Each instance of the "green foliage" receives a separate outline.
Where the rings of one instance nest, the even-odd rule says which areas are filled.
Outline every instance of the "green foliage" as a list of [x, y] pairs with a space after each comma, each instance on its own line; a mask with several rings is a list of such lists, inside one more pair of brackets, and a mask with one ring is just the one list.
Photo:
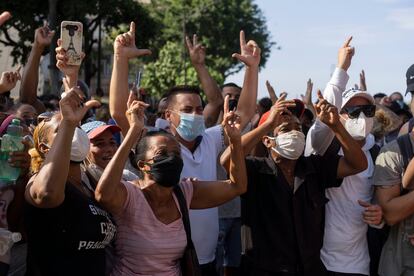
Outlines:
[[[183, 22], [186, 22], [185, 27], [185, 32], [189, 35], [197, 33], [203, 43], [207, 48], [208, 57], [207, 62], [216, 71], [220, 72], [223, 78], [239, 71], [244, 67], [236, 60], [231, 58], [232, 53], [240, 51], [239, 40], [239, 30], [245, 30], [247, 40], [255, 40], [262, 49], [262, 55], [261, 66], [264, 66], [270, 54], [271, 48], [276, 44], [270, 40], [270, 35], [267, 29], [265, 19], [256, 4], [251, 0], [153, 0], [150, 5], [146, 7], [149, 11], [152, 17], [163, 26], [157, 34], [157, 38], [151, 42], [151, 48], [155, 53], [154, 57], [157, 58], [157, 49], [162, 49], [162, 47], [167, 41], [182, 42], [184, 29]], [[181, 42], [175, 53], [179, 56], [184, 46]]]
[[[56, 0], [57, 4], [56, 22], [58, 26], [54, 26], [57, 32], [56, 37], [60, 36], [60, 30], [59, 26], [61, 21], [66, 20], [81, 21], [84, 25], [84, 32], [85, 40], [84, 51], [88, 59], [97, 41], [93, 34], [98, 27], [100, 19], [103, 27], [107, 32], [123, 23], [127, 23], [134, 20], [137, 24], [137, 41], [149, 42], [155, 34], [156, 26], [156, 22], [149, 17], [147, 12], [135, 0]], [[22, 1], [8, 0], [0, 1], [0, 11], [6, 10], [11, 11], [13, 17], [1, 28], [5, 35], [4, 39], [0, 40], [2, 44], [13, 47], [12, 54], [15, 63], [20, 62], [24, 63], [27, 59], [34, 36], [34, 32], [36, 28], [43, 25], [43, 21], [48, 19], [49, 6], [47, 0], [28, 0]], [[15, 38], [10, 36], [12, 27], [18, 31], [19, 37]], [[147, 47], [146, 43], [139, 46]]]
[[[142, 85], [150, 94], [155, 96], [160, 97], [170, 88], [176, 85], [185, 84], [198, 86], [199, 82], [197, 79], [197, 75], [194, 69], [188, 59], [183, 65], [181, 53], [176, 49], [180, 49], [180, 43], [169, 41], [160, 49], [158, 58], [155, 62], [151, 62], [144, 66], [144, 71]], [[224, 81], [222, 74], [214, 69], [210, 68], [210, 72], [219, 84]]]

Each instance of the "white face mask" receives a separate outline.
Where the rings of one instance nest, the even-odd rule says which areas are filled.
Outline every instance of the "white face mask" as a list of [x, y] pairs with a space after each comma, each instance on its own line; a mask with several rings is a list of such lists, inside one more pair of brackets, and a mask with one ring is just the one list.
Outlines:
[[293, 130], [288, 132], [280, 134], [274, 138], [276, 143], [275, 147], [271, 149], [281, 156], [287, 159], [293, 160], [297, 160], [301, 156], [304, 151], [305, 145], [305, 135], [299, 131]]
[[372, 117], [367, 118], [363, 112], [361, 112], [358, 118], [350, 119], [349, 117], [345, 122], [345, 128], [352, 137], [357, 140], [362, 140], [366, 138], [367, 136], [371, 131], [373, 127], [374, 122]]
[[85, 159], [89, 152], [90, 146], [90, 142], [86, 132], [81, 129], [77, 127], [75, 130], [74, 135], [72, 140], [70, 160], [74, 162], [81, 162]]

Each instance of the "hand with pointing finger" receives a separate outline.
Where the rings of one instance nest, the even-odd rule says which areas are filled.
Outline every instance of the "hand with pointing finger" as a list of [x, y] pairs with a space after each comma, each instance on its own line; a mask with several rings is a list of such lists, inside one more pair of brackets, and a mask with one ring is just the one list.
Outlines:
[[[84, 103], [85, 98], [82, 91], [78, 87], [74, 87], [69, 90], [65, 90], [64, 97], [62, 93], [62, 98], [59, 103], [60, 108], [60, 112], [62, 116], [62, 121], [64, 120], [75, 126], [78, 125], [88, 110], [95, 107], [99, 107], [100, 103], [95, 100], [91, 100]], [[68, 81], [64, 77], [63, 81], [65, 89], [69, 87]]]
[[266, 80], [266, 85], [270, 99], [271, 99], [273, 105], [275, 104], [278, 99], [278, 97], [276, 95], [275, 91], [273, 87], [268, 80], [267, 82]]
[[363, 207], [364, 207], [363, 217], [363, 221], [368, 224], [373, 225], [377, 225], [381, 224], [383, 215], [382, 210], [382, 209], [379, 205], [375, 205], [365, 202], [361, 200], [358, 200], [359, 205]]
[[49, 46], [52, 42], [54, 34], [55, 36], [55, 31], [49, 29], [47, 22], [46, 21], [43, 27], [40, 27], [35, 30], [34, 47], [37, 47], [43, 50], [44, 48]]
[[198, 38], [196, 34], [194, 34], [193, 39], [192, 43], [190, 39], [187, 35], [186, 38], [186, 45], [188, 49], [190, 57], [191, 62], [195, 67], [198, 66], [202, 66], [205, 64], [206, 48], [200, 43], [198, 43]]
[[135, 35], [136, 27], [134, 22], [131, 22], [130, 26], [130, 30], [126, 33], [118, 35], [115, 40], [114, 45], [114, 53], [116, 57], [129, 59], [151, 54], [151, 51], [148, 49], [138, 49], [136, 46], [135, 39]]
[[312, 97], [313, 83], [311, 79], [309, 79], [307, 83], [307, 88], [305, 94], [306, 95], [301, 95], [302, 100], [306, 107], [307, 106], [313, 106], [312, 101]]
[[339, 125], [340, 123], [339, 116], [337, 108], [326, 100], [324, 99], [320, 90], [319, 89], [317, 93], [318, 99], [318, 103], [314, 105], [316, 114], [319, 120], [328, 126], [328, 127], [333, 128]]
[[355, 51], [354, 47], [350, 46], [350, 44], [352, 40], [352, 36], [348, 38], [343, 45], [339, 50], [338, 55], [338, 62], [337, 67], [342, 69], [346, 72], [349, 68], [351, 64], [352, 58], [355, 52]]
[[295, 107], [296, 103], [292, 100], [286, 100], [286, 98], [287, 94], [282, 94], [278, 99], [275, 104], [271, 107], [269, 115], [266, 121], [271, 127], [273, 129], [279, 126], [282, 122], [282, 115], [287, 114], [291, 114], [291, 113], [288, 108], [291, 107]]
[[7, 20], [8, 20], [13, 16], [9, 13], [11, 12], [5, 11], [1, 13], [0, 16], [0, 26], [4, 24]]
[[366, 84], [365, 73], [363, 69], [360, 74], [360, 90], [365, 91], [367, 91], [367, 86]]
[[246, 43], [244, 31], [242, 31], [244, 30], [240, 31], [240, 46], [241, 54], [235, 53], [231, 57], [236, 58], [242, 62], [247, 66], [250, 67], [258, 67], [260, 63], [260, 58], [261, 50], [255, 41], [251, 40]]

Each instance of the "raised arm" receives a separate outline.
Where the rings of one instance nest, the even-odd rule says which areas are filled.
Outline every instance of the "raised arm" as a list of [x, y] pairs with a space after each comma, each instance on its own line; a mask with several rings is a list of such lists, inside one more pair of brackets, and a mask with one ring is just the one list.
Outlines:
[[307, 82], [307, 88], [305, 94], [306, 95], [301, 95], [302, 100], [305, 105], [305, 107], [311, 111], [314, 116], [316, 115], [312, 101], [312, 97], [313, 83], [311, 79], [310, 78]]
[[363, 69], [360, 74], [360, 90], [365, 91], [367, 91], [367, 87], [366, 82], [365, 73]]
[[[295, 107], [295, 102], [291, 100], [285, 100], [287, 94], [285, 94], [278, 98], [278, 99], [271, 109], [268, 117], [264, 123], [246, 134], [242, 136], [241, 142], [243, 150], [245, 156], [261, 141], [262, 137], [273, 131], [276, 127], [280, 125], [281, 121], [281, 116], [283, 112], [290, 112], [287, 107]], [[220, 161], [222, 165], [228, 171], [230, 163], [230, 148], [228, 147], [221, 156]]]
[[414, 186], [414, 159], [411, 159], [403, 175], [402, 180], [402, 184], [405, 189], [407, 189], [412, 190]]
[[225, 133], [230, 143], [229, 150], [230, 151], [229, 180], [225, 181], [212, 181], [208, 182], [204, 181], [193, 181], [194, 191], [190, 208], [195, 209], [203, 209], [218, 206], [232, 199], [241, 194], [245, 193], [247, 189], [247, 178], [243, 150], [241, 143], [241, 138], [240, 117], [233, 111], [229, 111], [228, 106], [228, 100], [229, 96], [226, 96], [224, 107], [224, 112], [222, 125]]
[[194, 68], [201, 83], [203, 90], [206, 95], [207, 99], [207, 104], [204, 109], [203, 113], [205, 120], [205, 124], [207, 128], [214, 126], [218, 119], [223, 103], [223, 98], [219, 87], [208, 71], [208, 70], [205, 64], [206, 48], [200, 43], [198, 43], [198, 39], [196, 33], [193, 36], [193, 43], [186, 35], [186, 43], [189, 53], [191, 62]]
[[[354, 48], [350, 46], [352, 37], [349, 37], [338, 51], [338, 59], [337, 66], [330, 79], [324, 91], [323, 96], [329, 103], [333, 105], [339, 110], [342, 104], [342, 94], [345, 90], [349, 77], [347, 71], [351, 64], [352, 58], [354, 54]], [[335, 135], [328, 126], [324, 125], [317, 117], [314, 124], [310, 129], [307, 136], [305, 152], [305, 156], [312, 154], [324, 155], [331, 143]]]
[[366, 157], [360, 146], [346, 130], [340, 121], [337, 108], [324, 99], [319, 90], [318, 95], [319, 102], [315, 106], [315, 110], [319, 120], [330, 128], [340, 143], [344, 155], [340, 158], [337, 170], [337, 178], [343, 178], [347, 176], [356, 174], [366, 169], [368, 165]]
[[260, 59], [261, 50], [255, 41], [251, 40], [246, 43], [244, 31], [240, 31], [240, 44], [241, 54], [235, 53], [232, 56], [245, 64], [245, 72], [243, 85], [238, 104], [236, 113], [240, 116], [241, 123], [241, 129], [244, 129], [245, 127], [254, 115], [256, 110], [256, 106], [258, 86], [258, 73], [259, 69]]
[[51, 31], [46, 23], [44, 26], [36, 29], [34, 38], [34, 42], [26, 65], [24, 69], [20, 90], [20, 101], [23, 103], [29, 104], [33, 106], [39, 114], [46, 110], [42, 102], [37, 99], [38, 75], [40, 60], [44, 49], [48, 47], [52, 42], [55, 31]]
[[105, 169], [99, 181], [95, 190], [95, 199], [107, 210], [112, 213], [117, 213], [121, 211], [127, 197], [127, 192], [125, 186], [121, 183], [122, 173], [132, 147], [138, 140], [144, 127], [144, 109], [149, 106], [142, 102], [136, 101], [132, 101], [132, 97], [130, 97], [127, 106], [128, 110], [126, 113], [126, 117], [128, 120], [129, 128], [121, 145]]
[[109, 106], [111, 115], [121, 129], [124, 137], [125, 137], [128, 131], [129, 127], [128, 119], [126, 118], [125, 113], [127, 109], [127, 103], [129, 95], [128, 72], [129, 72], [128, 63], [129, 60], [138, 57], [151, 54], [151, 51], [147, 49], [137, 49], [135, 42], [135, 23], [131, 21], [130, 29], [127, 33], [121, 34], [117, 36], [114, 42], [114, 52], [113, 67], [110, 85], [109, 96]]
[[33, 181], [27, 185], [25, 195], [26, 200], [31, 204], [40, 208], [53, 208], [58, 206], [64, 201], [65, 195], [65, 187], [68, 176], [70, 160], [70, 155], [72, 139], [75, 129], [83, 117], [90, 108], [99, 106], [99, 102], [95, 101], [89, 101], [82, 105], [84, 99], [80, 90], [76, 88], [71, 88], [59, 102], [62, 119], [59, 125], [57, 132], [50, 149], [46, 156], [44, 163], [38, 174], [34, 177]]

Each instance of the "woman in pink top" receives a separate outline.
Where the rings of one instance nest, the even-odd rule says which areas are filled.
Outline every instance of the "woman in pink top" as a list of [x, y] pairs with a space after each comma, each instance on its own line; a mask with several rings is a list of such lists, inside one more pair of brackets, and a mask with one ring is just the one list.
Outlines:
[[[163, 131], [149, 132], [139, 142], [136, 148], [135, 157], [138, 168], [143, 172], [143, 177], [132, 182], [121, 182], [122, 171], [131, 149], [141, 135], [143, 128], [143, 112], [147, 105], [141, 102], [129, 100], [127, 115], [130, 127], [123, 142], [115, 155], [106, 168], [96, 188], [95, 197], [105, 208], [113, 214], [118, 226], [115, 244], [116, 249], [115, 264], [111, 275], [169, 275], [174, 276], [181, 275], [179, 261], [182, 257], [187, 243], [186, 235], [182, 220], [178, 202], [172, 189], [179, 184], [187, 202], [188, 208], [195, 209], [211, 208], [222, 204], [245, 192], [247, 185], [246, 172], [241, 145], [240, 125], [238, 116], [231, 111], [225, 110], [223, 127], [230, 143], [231, 153], [230, 180], [224, 181], [200, 181], [187, 179], [179, 183], [183, 164], [180, 154], [180, 146], [173, 136]], [[227, 97], [224, 106], [229, 106]]]

